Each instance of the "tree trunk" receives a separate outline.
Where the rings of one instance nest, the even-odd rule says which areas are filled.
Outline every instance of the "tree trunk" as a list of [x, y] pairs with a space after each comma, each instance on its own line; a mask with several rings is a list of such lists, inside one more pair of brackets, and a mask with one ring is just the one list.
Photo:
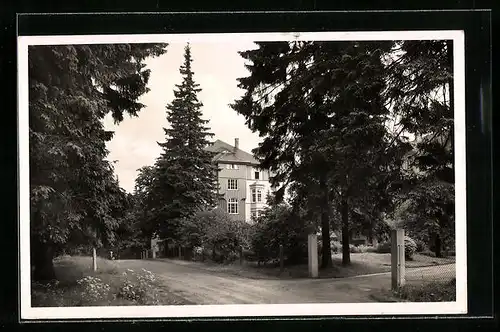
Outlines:
[[439, 234], [437, 234], [435, 240], [435, 256], [439, 258], [443, 257], [442, 256], [442, 247], [441, 238]]
[[34, 268], [33, 275], [33, 281], [40, 282], [47, 282], [56, 279], [53, 262], [54, 254], [54, 250], [52, 246], [44, 243], [40, 243], [36, 241], [33, 241], [32, 256], [32, 263]]
[[350, 249], [349, 244], [350, 246], [349, 235], [349, 208], [348, 204], [347, 199], [343, 199], [341, 207], [342, 229], [342, 265], [347, 266], [345, 265], [350, 265], [351, 261], [350, 260]]
[[332, 266], [331, 248], [330, 241], [330, 229], [329, 206], [329, 199], [328, 186], [327, 186], [324, 174], [320, 179], [320, 184], [321, 194], [323, 195], [321, 211], [322, 242], [322, 246], [321, 265], [322, 268], [327, 268]]

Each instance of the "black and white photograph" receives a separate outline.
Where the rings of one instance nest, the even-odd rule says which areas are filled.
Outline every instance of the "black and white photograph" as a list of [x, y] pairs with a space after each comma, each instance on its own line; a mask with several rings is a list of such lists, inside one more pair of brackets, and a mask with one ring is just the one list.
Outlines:
[[26, 319], [206, 317], [433, 314], [467, 313], [464, 37], [462, 31], [313, 32], [54, 36], [18, 36], [19, 94], [19, 157], [21, 289], [21, 317]]

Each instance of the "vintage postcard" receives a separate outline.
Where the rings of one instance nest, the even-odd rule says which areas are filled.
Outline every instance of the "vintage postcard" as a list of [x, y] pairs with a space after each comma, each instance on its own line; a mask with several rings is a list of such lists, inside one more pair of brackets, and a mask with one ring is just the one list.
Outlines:
[[378, 315], [425, 315], [467, 313], [464, 31], [304, 32], [282, 33], [18, 36], [20, 253], [21, 265], [21, 319], [264, 317]]

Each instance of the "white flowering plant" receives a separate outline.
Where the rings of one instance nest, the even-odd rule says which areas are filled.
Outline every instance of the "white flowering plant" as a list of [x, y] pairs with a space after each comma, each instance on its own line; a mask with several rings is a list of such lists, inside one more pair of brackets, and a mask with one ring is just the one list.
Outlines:
[[142, 268], [139, 272], [129, 269], [122, 273], [125, 279], [119, 291], [118, 296], [142, 305], [159, 305], [159, 295], [157, 291], [157, 278], [152, 272]]
[[108, 299], [112, 296], [110, 292], [110, 285], [103, 282], [100, 278], [92, 276], [87, 276], [77, 281], [78, 285], [82, 288], [81, 294], [81, 298], [82, 304], [95, 304]]

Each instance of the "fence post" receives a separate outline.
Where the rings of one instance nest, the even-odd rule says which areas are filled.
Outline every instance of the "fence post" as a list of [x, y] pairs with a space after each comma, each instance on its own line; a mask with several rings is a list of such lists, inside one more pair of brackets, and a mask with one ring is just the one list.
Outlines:
[[97, 260], [96, 249], [94, 246], [92, 251], [93, 259], [93, 270], [94, 272], [97, 271]]
[[405, 259], [404, 236], [404, 229], [395, 229], [391, 231], [391, 273], [392, 289], [397, 290], [405, 284]]
[[279, 252], [280, 266], [280, 272], [283, 272], [284, 270], [284, 248], [282, 244], [281, 244], [279, 248]]
[[318, 276], [318, 263], [317, 242], [317, 235], [315, 234], [309, 234], [308, 237], [308, 260], [309, 272], [309, 276], [313, 278], [317, 278]]
[[180, 245], [179, 247], [179, 254], [178, 252], [179, 256], [179, 259], [182, 259], [182, 249]]

